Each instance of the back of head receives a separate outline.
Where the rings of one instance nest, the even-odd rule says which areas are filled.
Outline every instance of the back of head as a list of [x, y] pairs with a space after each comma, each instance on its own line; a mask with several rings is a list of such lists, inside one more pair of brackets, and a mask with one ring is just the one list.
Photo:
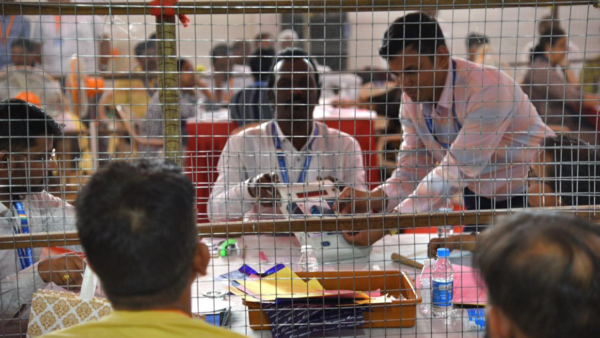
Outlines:
[[11, 44], [11, 48], [16, 47], [22, 47], [26, 53], [33, 53], [35, 48], [34, 49], [34, 44], [31, 40], [23, 38], [18, 38], [20, 39], [15, 39]]
[[600, 337], [600, 327], [596, 322], [600, 315], [600, 232], [600, 227], [580, 218], [546, 211], [546, 212], [524, 212], [502, 220], [492, 228], [480, 235], [476, 251], [473, 258], [474, 266], [479, 269], [488, 289], [488, 303], [501, 310], [519, 330], [529, 337], [559, 338], [570, 337]]
[[592, 146], [581, 140], [564, 135], [560, 135], [552, 137], [546, 138], [544, 142], [544, 151], [551, 157], [551, 162], [546, 164], [547, 172], [547, 182], [557, 196], [562, 206], [573, 206], [596, 205], [596, 198], [600, 191], [600, 165], [597, 164], [600, 159], [600, 153]]
[[229, 57], [231, 52], [230, 48], [227, 44], [219, 44], [215, 46], [214, 46], [212, 50], [211, 51], [211, 56], [213, 61], [218, 58], [227, 57]]
[[147, 54], [149, 49], [156, 49], [156, 41], [154, 40], [148, 40], [140, 42], [134, 46], [134, 53], [136, 57], [138, 57], [143, 56]]
[[532, 59], [539, 57], [545, 57], [546, 53], [545, 49], [547, 45], [554, 46], [558, 41], [558, 40], [567, 36], [565, 31], [559, 26], [555, 25], [556, 26], [549, 26], [549, 28], [542, 31], [541, 30], [538, 42], [532, 51]]
[[276, 55], [275, 50], [270, 48], [257, 49], [251, 56], [250, 59], [250, 66], [252, 73], [252, 75], [255, 81], [265, 81], [269, 75], [269, 71], [271, 68]]
[[317, 69], [316, 64], [308, 54], [303, 49], [299, 48], [288, 48], [278, 53], [273, 63], [272, 64], [267, 82], [267, 87], [272, 88], [274, 87], [277, 75], [275, 72], [276, 65], [283, 61], [299, 59], [304, 60], [309, 63], [312, 67], [314, 71], [314, 76], [317, 84], [320, 88], [320, 78]]
[[189, 283], [192, 271], [192, 262], [198, 241], [196, 223], [193, 185], [178, 167], [169, 164], [141, 161], [134, 163], [117, 162], [96, 173], [80, 193], [76, 202], [77, 226], [82, 245], [90, 263], [102, 282], [108, 298], [116, 308], [143, 310], [169, 304], [177, 300]]
[[35, 145], [35, 141], [39, 138], [50, 137], [57, 137], [62, 135], [62, 127], [51, 117], [44, 112], [44, 110], [37, 106], [20, 99], [8, 99], [0, 102], [0, 150], [5, 150], [14, 152], [26, 150]]
[[422, 12], [412, 13], [397, 19], [393, 22], [385, 33], [379, 51], [379, 55], [386, 60], [400, 54], [399, 53], [411, 46], [421, 54], [430, 56], [432, 59], [436, 52], [438, 47], [446, 45], [443, 33], [437, 21]]
[[469, 34], [466, 40], [468, 50], [469, 49], [473, 47], [478, 46], [485, 44], [489, 44], [489, 40], [487, 36], [480, 34], [476, 33], [473, 33]]

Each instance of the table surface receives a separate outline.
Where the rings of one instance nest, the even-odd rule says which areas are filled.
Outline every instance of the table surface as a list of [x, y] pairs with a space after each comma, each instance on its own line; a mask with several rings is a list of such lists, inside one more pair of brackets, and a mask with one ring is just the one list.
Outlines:
[[[240, 241], [247, 247], [243, 257], [237, 256], [212, 259], [208, 271], [208, 275], [197, 280], [192, 291], [193, 296], [192, 303], [193, 313], [198, 307], [198, 300], [202, 293], [211, 290], [226, 290], [227, 282], [215, 282], [212, 276], [218, 276], [236, 270], [243, 264], [247, 264], [259, 271], [265, 271], [277, 263], [283, 263], [297, 271], [297, 262], [300, 257], [300, 245], [295, 237], [276, 237], [264, 236], [246, 236]], [[345, 270], [356, 271], [373, 270], [396, 271], [400, 269], [414, 280], [419, 271], [414, 268], [405, 265], [401, 266], [391, 260], [392, 253], [398, 253], [418, 261], [426, 258], [429, 239], [437, 236], [433, 234], [405, 234], [398, 236], [387, 236], [383, 240], [376, 243], [370, 257], [356, 260], [325, 264], [322, 270], [329, 271]], [[364, 329], [348, 330], [341, 335], [345, 337], [396, 337], [400, 336], [417, 337], [474, 337], [483, 336], [483, 332], [451, 332], [450, 328], [446, 326], [443, 319], [426, 318], [417, 311], [417, 323], [413, 328], [393, 329]], [[252, 337], [271, 337], [271, 332], [267, 330], [252, 330], [248, 325], [248, 317], [246, 308], [242, 305], [239, 297], [232, 296], [225, 299], [231, 303], [232, 311], [232, 316], [229, 327], [233, 331]], [[452, 264], [471, 265], [471, 253], [452, 252], [451, 258]], [[270, 263], [260, 263], [259, 254], [262, 250]], [[339, 336], [341, 332], [333, 331], [327, 337]]]

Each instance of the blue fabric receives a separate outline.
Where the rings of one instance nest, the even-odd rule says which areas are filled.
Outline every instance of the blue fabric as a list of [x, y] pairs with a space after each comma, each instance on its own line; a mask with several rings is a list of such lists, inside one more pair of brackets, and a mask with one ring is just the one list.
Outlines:
[[[15, 39], [22, 38], [29, 39], [31, 35], [31, 26], [29, 21], [23, 16], [15, 15], [14, 21], [11, 29], [10, 34], [5, 44], [0, 43], [0, 67], [4, 67], [4, 66], [12, 63], [11, 56], [11, 45]], [[9, 15], [2, 15], [0, 18], [0, 22], [2, 25], [2, 31], [3, 35], [5, 34], [9, 24], [11, 16]]]

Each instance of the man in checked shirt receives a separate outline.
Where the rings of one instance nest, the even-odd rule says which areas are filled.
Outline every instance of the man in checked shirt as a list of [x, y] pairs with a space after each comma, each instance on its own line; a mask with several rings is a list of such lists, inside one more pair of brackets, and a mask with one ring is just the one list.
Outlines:
[[[482, 66], [451, 56], [438, 23], [423, 13], [412, 13], [396, 20], [385, 33], [379, 53], [388, 63], [390, 71], [396, 73], [403, 93], [400, 115], [404, 138], [400, 150], [397, 170], [385, 183], [370, 191], [348, 188], [341, 193], [337, 208], [342, 213], [380, 212], [419, 213], [436, 211], [447, 206], [447, 200], [463, 190], [465, 207], [469, 210], [519, 208], [526, 206], [527, 177], [528, 169], [543, 139], [555, 134], [543, 122], [529, 99], [511, 77], [495, 68]], [[345, 238], [356, 245], [371, 245], [387, 233], [382, 229], [346, 234]]]
[[[75, 212], [74, 207], [45, 191], [48, 172], [57, 168], [54, 157], [53, 140], [62, 136], [62, 128], [39, 107], [18, 99], [10, 99], [0, 102], [0, 235], [9, 236], [19, 233], [62, 232], [75, 230]], [[81, 285], [83, 265], [81, 257], [73, 254], [52, 256], [48, 258], [40, 258], [42, 248], [27, 248], [23, 249], [0, 250], [0, 317], [2, 321], [0, 335], [26, 332], [26, 322], [33, 293], [53, 282], [58, 285], [68, 287]]]

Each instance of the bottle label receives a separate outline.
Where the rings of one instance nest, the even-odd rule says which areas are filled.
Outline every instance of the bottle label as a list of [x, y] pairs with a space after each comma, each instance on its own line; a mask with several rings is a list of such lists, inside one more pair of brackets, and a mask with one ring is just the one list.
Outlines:
[[475, 308], [473, 309], [467, 309], [469, 325], [469, 329], [475, 331], [484, 331], [485, 329], [485, 309], [481, 308]]
[[452, 306], [453, 294], [453, 281], [441, 282], [433, 280], [432, 285], [432, 302], [433, 306], [444, 307], [448, 307]]

